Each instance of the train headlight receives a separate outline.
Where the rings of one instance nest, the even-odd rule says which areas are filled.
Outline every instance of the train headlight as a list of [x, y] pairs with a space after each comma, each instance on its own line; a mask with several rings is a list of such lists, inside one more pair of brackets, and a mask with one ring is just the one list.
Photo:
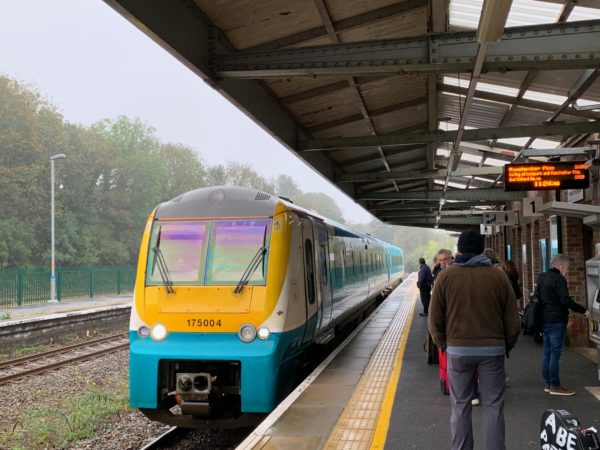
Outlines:
[[139, 337], [144, 338], [149, 336], [150, 334], [150, 329], [146, 326], [142, 326], [138, 329], [138, 333]]
[[262, 327], [257, 330], [257, 334], [258, 338], [262, 340], [266, 340], [269, 336], [270, 334], [270, 330], [266, 327]]
[[151, 330], [150, 333], [151, 338], [156, 341], [160, 341], [164, 340], [167, 336], [168, 332], [166, 327], [162, 324], [158, 323], [154, 325], [153, 325]]
[[249, 324], [245, 324], [240, 327], [240, 328], [238, 332], [238, 336], [242, 341], [247, 343], [251, 342], [255, 339], [257, 334], [256, 329], [253, 325]]

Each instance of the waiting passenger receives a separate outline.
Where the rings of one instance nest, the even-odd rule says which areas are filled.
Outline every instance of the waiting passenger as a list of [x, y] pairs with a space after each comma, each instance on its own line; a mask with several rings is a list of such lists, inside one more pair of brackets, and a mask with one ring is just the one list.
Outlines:
[[484, 248], [484, 238], [477, 229], [470, 229], [460, 234], [458, 241], [458, 253], [454, 263], [440, 273], [436, 279], [431, 301], [428, 324], [435, 343], [448, 353], [448, 371], [452, 409], [450, 423], [453, 450], [473, 449], [474, 444], [471, 418], [472, 410], [471, 398], [474, 386], [474, 376], [478, 375], [481, 400], [484, 416], [484, 449], [489, 450], [505, 450], [505, 427], [503, 410], [505, 385], [504, 356], [514, 347], [520, 332], [520, 323], [514, 294], [507, 277], [500, 271], [492, 267], [489, 259], [481, 255]]
[[437, 262], [434, 267], [432, 273], [434, 283], [437, 276], [440, 272], [442, 270], [452, 263], [453, 259], [453, 256], [451, 251], [447, 249], [441, 249], [436, 253], [435, 258]]
[[491, 248], [485, 248], [481, 254], [491, 260], [492, 266], [498, 267], [500, 262], [497, 255], [496, 251]]
[[418, 273], [417, 287], [419, 288], [420, 296], [423, 308], [423, 312], [418, 314], [421, 316], [428, 316], [428, 309], [430, 301], [432, 282], [433, 284], [433, 279], [431, 271], [429, 267], [426, 263], [424, 258], [420, 257], [419, 260], [420, 267]]
[[545, 383], [544, 391], [551, 395], [562, 396], [572, 396], [575, 392], [565, 388], [561, 385], [559, 373], [559, 364], [566, 333], [566, 327], [569, 317], [569, 309], [584, 314], [587, 320], [590, 315], [589, 310], [575, 302], [570, 296], [565, 276], [568, 270], [570, 262], [568, 255], [558, 254], [553, 256], [550, 262], [550, 269], [539, 277], [537, 289], [542, 306], [543, 342], [542, 375]]

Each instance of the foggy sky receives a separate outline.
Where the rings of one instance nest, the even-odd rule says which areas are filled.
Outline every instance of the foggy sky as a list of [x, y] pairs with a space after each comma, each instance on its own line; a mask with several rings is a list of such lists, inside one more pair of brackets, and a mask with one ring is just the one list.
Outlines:
[[15, 79], [37, 90], [59, 109], [66, 121], [87, 126], [101, 119], [113, 119], [120, 115], [139, 119], [156, 129], [156, 135], [163, 142], [181, 143], [195, 150], [208, 165], [225, 164], [230, 161], [247, 164], [267, 179], [282, 173], [292, 176], [303, 191], [323, 192], [335, 199], [347, 220], [355, 222], [369, 222], [372, 216], [297, 158], [195, 75], [103, 2], [99, 0], [0, 0], [0, 73]]

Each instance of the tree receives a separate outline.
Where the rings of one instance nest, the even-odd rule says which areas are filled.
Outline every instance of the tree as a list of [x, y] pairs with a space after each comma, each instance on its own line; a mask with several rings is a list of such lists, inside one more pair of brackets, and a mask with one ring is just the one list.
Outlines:
[[294, 179], [288, 175], [282, 174], [276, 178], [274, 185], [274, 189], [273, 193], [279, 196], [283, 196], [292, 200], [297, 196], [301, 195], [301, 191], [298, 186]]
[[308, 209], [311, 209], [328, 218], [343, 224], [345, 221], [341, 210], [335, 201], [326, 194], [318, 192], [310, 192], [306, 193], [302, 193], [296, 196], [294, 200], [295, 203]]

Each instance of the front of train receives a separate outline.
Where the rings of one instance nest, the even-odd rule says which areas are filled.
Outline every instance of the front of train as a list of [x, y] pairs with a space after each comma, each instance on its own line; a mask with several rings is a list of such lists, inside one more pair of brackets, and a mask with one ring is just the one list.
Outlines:
[[285, 340], [294, 339], [283, 332], [278, 313], [289, 255], [289, 214], [280, 200], [254, 190], [235, 188], [204, 188], [189, 192], [158, 206], [148, 221], [142, 239], [130, 326], [130, 403], [156, 421], [195, 428], [203, 421], [213, 423], [271, 411], [277, 402], [277, 377]]

